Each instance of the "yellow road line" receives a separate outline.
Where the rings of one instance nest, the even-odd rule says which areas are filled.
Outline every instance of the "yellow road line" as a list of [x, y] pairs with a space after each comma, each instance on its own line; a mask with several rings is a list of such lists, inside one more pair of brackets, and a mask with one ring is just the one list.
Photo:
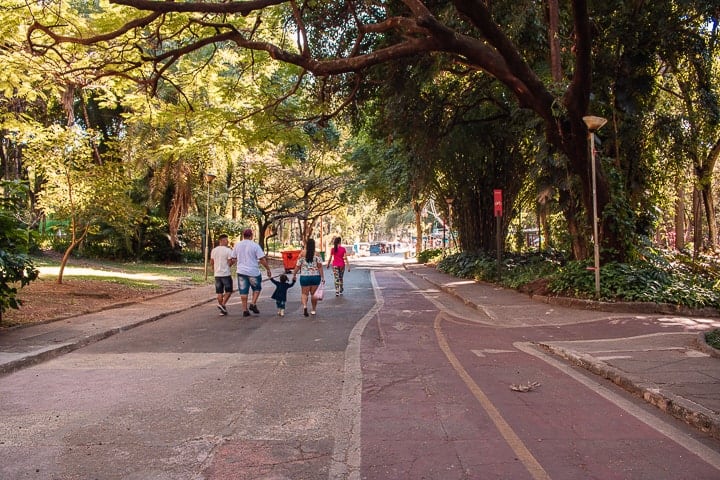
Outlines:
[[436, 316], [434, 323], [434, 329], [438, 344], [452, 366], [481, 405], [505, 440], [535, 480], [550, 480], [550, 477], [540, 464], [506, 421], [484, 392], [475, 382], [452, 351], [446, 338], [442, 331], [442, 322], [443, 312]]

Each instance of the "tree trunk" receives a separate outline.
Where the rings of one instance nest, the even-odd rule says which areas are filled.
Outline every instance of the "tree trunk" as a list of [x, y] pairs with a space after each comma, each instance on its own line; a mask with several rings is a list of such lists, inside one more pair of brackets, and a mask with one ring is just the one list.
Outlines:
[[693, 251], [693, 258], [697, 259], [702, 247], [703, 240], [702, 217], [702, 202], [700, 193], [696, 185], [693, 188], [693, 223], [694, 227], [693, 244], [694, 244]]
[[59, 271], [57, 281], [58, 284], [62, 284], [64, 271], [66, 265], [72, 252], [78, 244], [79, 242], [73, 240], [68, 247], [64, 253], [59, 267]]
[[558, 27], [559, 23], [559, 13], [558, 0], [548, 0], [548, 40], [550, 52], [551, 75], [552, 75], [553, 82], [558, 83], [562, 81], [562, 76], [561, 55], [559, 37], [559, 31]]
[[76, 224], [74, 218], [71, 223], [71, 241], [69, 246], [64, 253], [60, 264], [57, 282], [58, 284], [62, 284], [64, 271], [66, 265], [69, 260], [71, 254], [74, 249], [83, 241], [87, 234], [89, 230], [89, 224], [84, 229], [82, 235], [79, 237], [77, 237], [76, 230]]
[[710, 184], [706, 184], [704, 183], [701, 190], [701, 194], [705, 209], [705, 215], [708, 228], [708, 240], [707, 249], [713, 252], [716, 252], [717, 240], [717, 224], [715, 218], [715, 207], [713, 193]]
[[709, 240], [708, 247], [711, 251], [715, 252], [717, 248], [717, 226], [715, 212], [715, 206], [712, 188], [713, 184], [713, 174], [718, 157], [720, 157], [720, 140], [718, 140], [708, 154], [703, 166], [699, 180], [705, 208], [706, 219], [708, 226], [708, 236]]
[[677, 198], [675, 208], [675, 240], [674, 245], [676, 249], [680, 251], [685, 248], [685, 195], [684, 186], [678, 177]]
[[582, 231], [579, 225], [578, 220], [579, 213], [576, 202], [569, 200], [570, 194], [564, 190], [560, 190], [560, 203], [564, 206], [563, 211], [571, 241], [570, 247], [575, 261], [589, 258], [589, 246], [587, 240], [587, 236]]
[[416, 235], [416, 248], [415, 246], [416, 257], [422, 250], [422, 239], [423, 235], [422, 214], [422, 205], [417, 201], [413, 201], [413, 207], [415, 215]]

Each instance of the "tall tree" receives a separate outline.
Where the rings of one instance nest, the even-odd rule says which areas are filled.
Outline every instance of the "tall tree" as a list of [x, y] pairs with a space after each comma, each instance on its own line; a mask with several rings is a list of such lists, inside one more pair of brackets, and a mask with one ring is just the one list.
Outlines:
[[40, 205], [47, 214], [59, 220], [67, 221], [66, 232], [69, 236], [68, 245], [63, 255], [57, 282], [62, 284], [64, 269], [73, 251], [84, 241], [91, 229], [97, 228], [101, 221], [122, 228], [137, 222], [137, 211], [128, 197], [126, 189], [127, 179], [121, 166], [113, 161], [99, 165], [94, 162], [92, 147], [86, 133], [74, 127], [52, 126], [45, 135], [28, 140], [27, 160], [32, 166], [34, 173], [46, 179], [45, 187], [40, 196]]

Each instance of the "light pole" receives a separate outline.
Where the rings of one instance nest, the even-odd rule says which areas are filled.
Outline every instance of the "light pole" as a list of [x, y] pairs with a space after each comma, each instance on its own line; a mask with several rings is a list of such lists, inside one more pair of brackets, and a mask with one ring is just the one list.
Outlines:
[[590, 142], [590, 157], [591, 165], [592, 187], [593, 215], [594, 258], [595, 288], [596, 298], [600, 299], [600, 259], [599, 250], [600, 246], [598, 230], [597, 193], [596, 166], [594, 133], [607, 123], [607, 119], [595, 116], [584, 116], [583, 120], [588, 129], [588, 134]]
[[446, 197], [445, 200], [448, 206], [448, 247], [451, 248], [452, 246], [452, 241], [453, 237], [452, 230], [452, 207], [454, 199], [453, 197]]
[[204, 176], [207, 184], [206, 214], [205, 231], [205, 241], [204, 264], [204, 277], [206, 281], [208, 277], [208, 272], [207, 265], [208, 267], [209, 249], [209, 213], [210, 191], [210, 186], [212, 182], [216, 177], [216, 175], [210, 172], [206, 172]]

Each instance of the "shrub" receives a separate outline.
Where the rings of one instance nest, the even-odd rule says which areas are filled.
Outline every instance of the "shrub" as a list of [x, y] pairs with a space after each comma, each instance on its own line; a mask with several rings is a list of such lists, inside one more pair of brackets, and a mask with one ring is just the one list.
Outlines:
[[424, 250], [417, 255], [417, 263], [427, 263], [438, 260], [442, 257], [442, 253], [443, 253], [442, 249], [428, 249]]
[[[621, 263], [613, 262], [601, 265], [601, 298], [610, 301], [615, 300], [666, 303], [691, 307], [711, 307], [720, 308], [720, 260], [715, 257], [704, 256], [695, 261], [687, 253], [669, 252], [646, 249], [638, 260], [631, 263]], [[511, 288], [521, 289], [541, 279], [551, 293], [579, 298], [595, 298], [595, 279], [591, 261], [568, 261], [559, 253], [551, 251], [507, 255], [502, 259], [501, 271], [498, 277], [497, 261], [492, 254], [478, 254], [460, 253], [446, 257], [439, 262], [438, 269], [459, 278], [471, 278], [478, 281], [492, 281]]]
[[37, 278], [38, 272], [31, 260], [27, 255], [28, 245], [28, 237], [25, 229], [17, 222], [12, 214], [0, 206], [0, 321], [2, 317], [2, 313], [9, 308], [19, 308], [20, 304], [17, 298], [17, 285], [24, 286]]
[[720, 329], [715, 329], [705, 334], [705, 339], [708, 344], [709, 345], [716, 349], [720, 349]]
[[[718, 269], [718, 261], [706, 258], [703, 262], [694, 262], [686, 256], [672, 252], [661, 252], [647, 250], [640, 259], [630, 264], [612, 262], [601, 266], [601, 299], [666, 303], [694, 307], [720, 307], [720, 286], [717, 281]], [[595, 293], [594, 272], [586, 269], [592, 264], [588, 261], [582, 262], [569, 262], [552, 276], [549, 287], [555, 293], [587, 298], [593, 297]]]

